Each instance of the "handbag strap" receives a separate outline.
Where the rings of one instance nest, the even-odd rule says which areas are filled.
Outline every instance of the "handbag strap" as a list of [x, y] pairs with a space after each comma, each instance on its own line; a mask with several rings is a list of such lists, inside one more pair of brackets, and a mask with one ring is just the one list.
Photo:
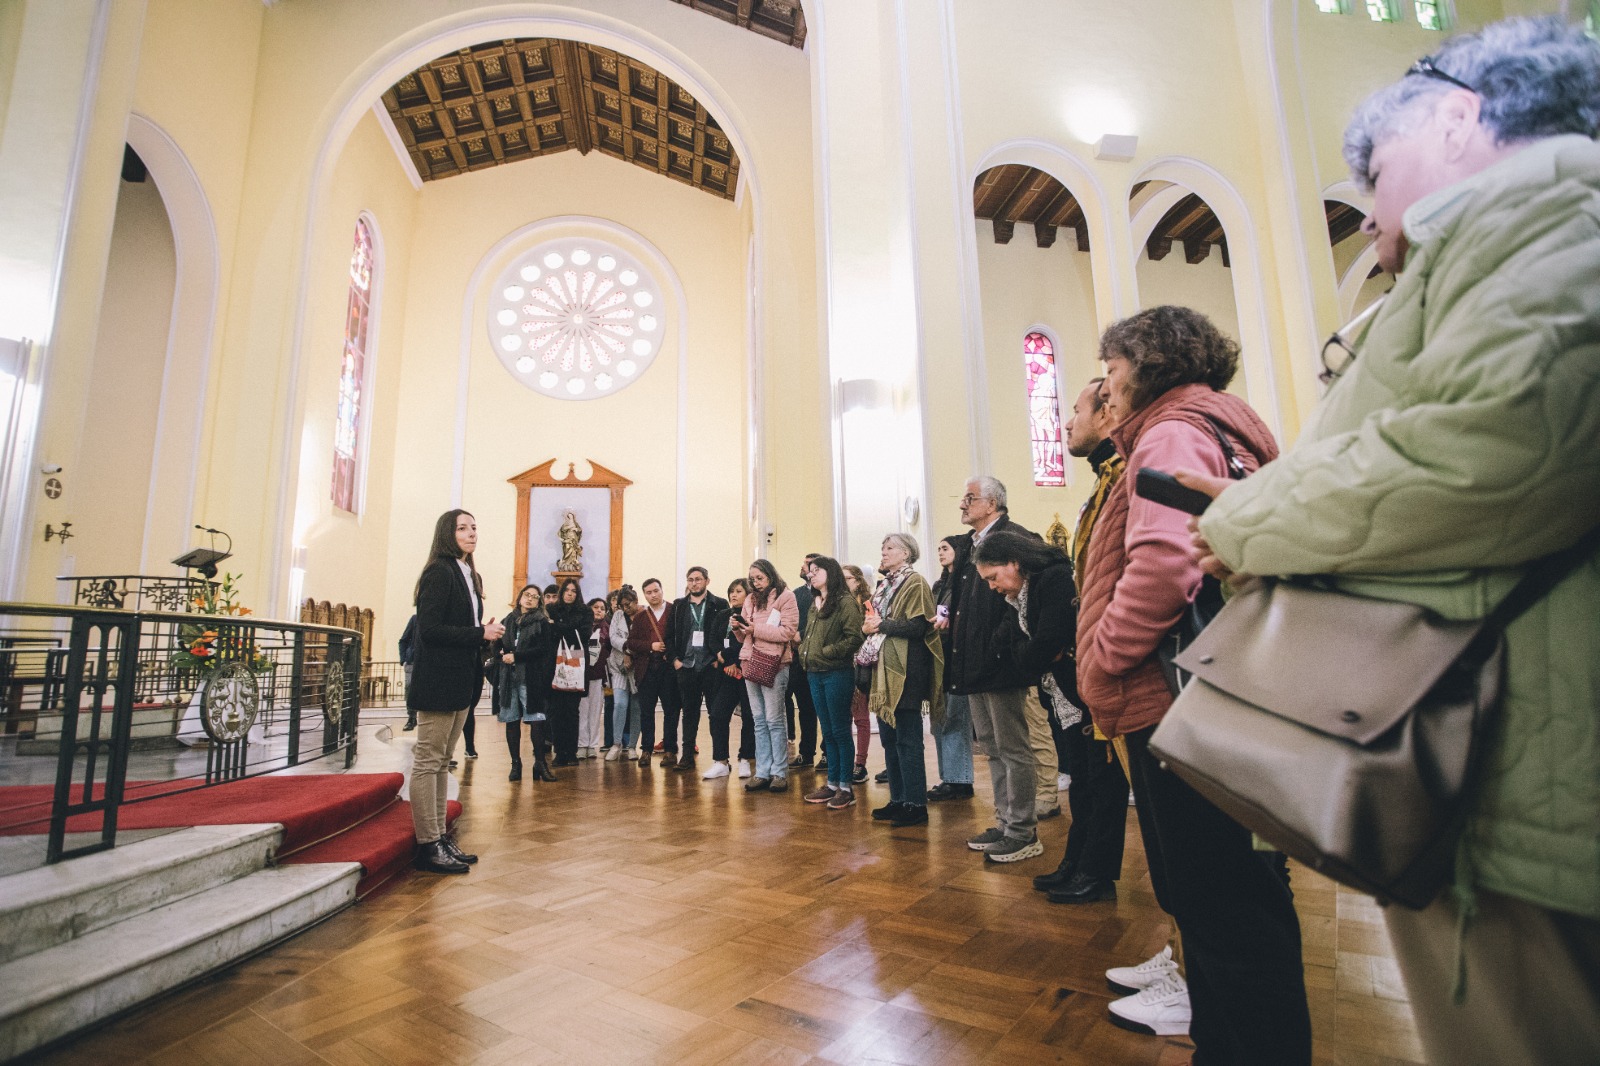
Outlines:
[[1600, 526], [1597, 526], [1569, 547], [1541, 558], [1530, 567], [1509, 594], [1485, 617], [1484, 628], [1503, 631], [1548, 593], [1600, 547]]
[[1226, 431], [1217, 420], [1208, 414], [1202, 414], [1217, 440], [1223, 453], [1229, 478], [1233, 480], [1240, 480], [1247, 476], [1247, 471], [1228, 438]]

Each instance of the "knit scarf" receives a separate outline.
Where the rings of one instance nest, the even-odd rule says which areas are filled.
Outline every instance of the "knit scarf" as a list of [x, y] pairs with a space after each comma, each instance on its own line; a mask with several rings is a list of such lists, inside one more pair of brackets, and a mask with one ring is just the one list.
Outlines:
[[[897, 569], [882, 576], [872, 596], [872, 606], [880, 618], [887, 617], [895, 594], [906, 579], [913, 571], [909, 564], [904, 564]], [[879, 631], [868, 636], [855, 656], [854, 663], [859, 666], [874, 666], [879, 660], [886, 635]]]

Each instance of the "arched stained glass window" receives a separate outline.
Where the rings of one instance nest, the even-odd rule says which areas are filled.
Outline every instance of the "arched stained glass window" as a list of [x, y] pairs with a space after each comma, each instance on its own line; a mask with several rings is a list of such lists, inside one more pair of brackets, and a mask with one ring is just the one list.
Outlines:
[[1034, 482], [1038, 486], [1064, 486], [1065, 472], [1061, 417], [1054, 348], [1050, 338], [1035, 330], [1024, 337], [1024, 350]]
[[331, 497], [336, 508], [351, 512], [357, 511], [360, 432], [365, 403], [367, 353], [374, 278], [374, 251], [371, 231], [365, 219], [357, 218], [349, 273], [350, 283], [336, 416]]

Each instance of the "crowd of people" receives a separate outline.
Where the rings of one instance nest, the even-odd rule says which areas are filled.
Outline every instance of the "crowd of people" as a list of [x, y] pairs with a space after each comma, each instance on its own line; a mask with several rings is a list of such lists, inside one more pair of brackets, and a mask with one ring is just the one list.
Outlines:
[[[1067, 448], [1095, 477], [1065, 551], [1011, 518], [1004, 484], [986, 475], [966, 482], [959, 506], [964, 531], [938, 542], [938, 580], [923, 578], [918, 541], [898, 530], [883, 537], [876, 579], [825, 554], [807, 555], [794, 588], [763, 558], [717, 596], [703, 567], [691, 567], [673, 602], [655, 578], [585, 604], [576, 582], [523, 590], [505, 621], [484, 623], [471, 514], [443, 514], [417, 590], [417, 666], [407, 701], [420, 712], [411, 793], [422, 869], [463, 873], [473, 861], [445, 832], [442, 776], [487, 667], [518, 780], [526, 723], [536, 782], [587, 756], [695, 771], [701, 713], [709, 714], [712, 752], [705, 779], [739, 778], [746, 793], [782, 793], [821, 750], [806, 803], [847, 811], [867, 782], [866, 751], [875, 719], [889, 795], [871, 818], [902, 829], [928, 822], [928, 803], [972, 798], [974, 750], [987, 757], [995, 823], [966, 842], [989, 862], [1014, 863], [1042, 854], [1037, 822], [1061, 814], [1056, 777], [1064, 771], [1070, 824], [1060, 862], [1032, 881], [1054, 903], [1085, 906], [1116, 899], [1131, 785], [1140, 842], [1172, 939], [1157, 956], [1106, 973], [1128, 995], [1110, 1004], [1114, 1021], [1157, 1034], [1189, 1033], [1200, 1064], [1309, 1065], [1312, 1032], [1288, 862], [1158, 762], [1149, 743], [1176, 697], [1157, 650], [1208, 580], [1233, 588], [1246, 576], [1316, 575], [1368, 596], [1415, 602], [1453, 618], [1481, 618], [1533, 561], [1584, 541], [1600, 519], [1600, 124], [1600, 45], [1557, 20], [1513, 19], [1452, 41], [1364, 104], [1346, 135], [1355, 180], [1375, 195], [1365, 227], [1397, 285], [1360, 337], [1339, 337], [1330, 393], [1286, 453], [1232, 384], [1240, 349], [1196, 310], [1155, 306], [1109, 326], [1099, 341], [1104, 374], [1081, 387], [1067, 425]], [[1450, 892], [1422, 911], [1389, 906], [1385, 915], [1430, 1063], [1588, 1062], [1600, 1043], [1600, 567], [1593, 555], [1508, 628], [1504, 698]], [[1214, 501], [1200, 519], [1135, 493], [1134, 473], [1166, 471]], [[933, 737], [940, 783], [929, 789], [924, 738]]]

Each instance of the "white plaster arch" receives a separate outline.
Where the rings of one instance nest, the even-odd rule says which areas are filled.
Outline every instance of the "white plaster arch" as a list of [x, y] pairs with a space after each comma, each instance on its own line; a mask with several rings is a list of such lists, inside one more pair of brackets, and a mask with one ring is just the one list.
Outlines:
[[1168, 185], [1155, 193], [1141, 206], [1130, 221], [1130, 244], [1136, 259], [1149, 240], [1156, 227], [1169, 211], [1193, 191], [1180, 185]]
[[[1003, 142], [992, 147], [979, 158], [967, 177], [963, 199], [964, 223], [969, 230], [976, 224], [972, 191], [979, 176], [993, 167], [1010, 164], [1022, 164], [1043, 171], [1065, 186], [1078, 202], [1083, 212], [1090, 239], [1091, 268], [1098, 313], [1103, 327], [1120, 314], [1126, 295], [1122, 291], [1113, 262], [1113, 219], [1106, 191], [1097, 174], [1075, 155], [1061, 147], [1042, 140], [1019, 139]], [[972, 264], [972, 285], [977, 286], [976, 262]]]
[[1356, 313], [1355, 305], [1373, 267], [1378, 265], [1376, 245], [1374, 241], [1368, 245], [1351, 263], [1339, 281], [1338, 296], [1341, 315], [1341, 324], [1354, 318]]
[[1260, 234], [1242, 196], [1216, 168], [1192, 157], [1172, 156], [1155, 159], [1135, 176], [1129, 187], [1141, 181], [1166, 180], [1200, 196], [1219, 218], [1227, 237], [1236, 308], [1239, 322], [1242, 363], [1250, 402], [1277, 437], [1282, 438], [1282, 413], [1271, 352], [1271, 338], [1260, 255]]
[[[673, 316], [676, 320], [677, 348], [675, 511], [675, 565], [678, 572], [686, 570], [688, 505], [687, 419], [688, 407], [688, 302], [681, 278], [665, 254], [640, 233], [620, 223], [592, 215], [551, 216], [520, 227], [496, 242], [479, 260], [470, 277], [464, 295], [459, 350], [451, 493], [452, 506], [460, 506], [463, 494], [473, 338], [482, 335], [483, 316], [478, 311], [486, 283], [511, 257], [551, 236], [587, 232], [608, 238], [619, 238], [639, 253], [673, 297]], [[493, 366], [498, 373], [502, 365], [495, 358]]]
[[[1071, 191], [1083, 211], [1090, 242], [1090, 261], [1098, 329], [1102, 329], [1133, 307], [1132, 260], [1121, 249], [1118, 232], [1125, 223], [1112, 213], [1101, 178], [1083, 161], [1063, 147], [1039, 139], [1015, 139], [994, 144], [976, 160], [966, 175], [959, 199], [962, 276], [966, 288], [965, 319], [967, 388], [974, 401], [969, 405], [970, 433], [977, 444], [975, 469], [987, 469], [992, 431], [984, 354], [982, 295], [975, 234], [976, 223], [973, 192], [978, 177], [993, 167], [1011, 164], [1030, 166], [1050, 175]], [[1059, 339], [1052, 330], [1050, 336], [1060, 352]]]
[[126, 140], [144, 164], [162, 199], [172, 231], [175, 250], [175, 288], [163, 371], [140, 560], [141, 572], [152, 573], [189, 545], [201, 457], [220, 279], [220, 252], [214, 218], [197, 173], [175, 140], [151, 119], [137, 112], [129, 113]]
[[[602, 46], [644, 61], [690, 91], [717, 121], [741, 160], [741, 177], [751, 196], [756, 246], [762, 248], [765, 205], [759, 180], [760, 154], [747, 135], [748, 122], [721, 86], [685, 52], [652, 33], [614, 17], [561, 4], [524, 2], [453, 12], [402, 32], [355, 67], [335, 90], [310, 130], [310, 141], [317, 146], [313, 164], [300, 189], [298, 225], [300, 233], [291, 288], [293, 303], [285, 394], [289, 399], [273, 432], [280, 475], [268, 522], [267, 581], [272, 609], [283, 608], [292, 548], [292, 502], [296, 497], [300, 440], [305, 404], [303, 370], [312, 260], [321, 202], [348, 137], [382, 92], [416, 67], [443, 54], [487, 40], [523, 37], [553, 37]], [[748, 413], [754, 422], [762, 416], [759, 407]], [[760, 350], [750, 352], [751, 361], [760, 361]]]
[[[1377, 263], [1376, 243], [1369, 241], [1337, 280], [1337, 292], [1341, 323], [1348, 321], [1355, 315], [1354, 305], [1370, 271]], [[1372, 212], [1372, 201], [1370, 196], [1361, 192], [1353, 182], [1347, 179], [1329, 185], [1322, 192], [1322, 200], [1342, 203], [1359, 211], [1365, 216]]]
[[1370, 214], [1372, 207], [1372, 200], [1370, 196], [1361, 192], [1352, 181], [1346, 179], [1328, 185], [1322, 192], [1321, 197], [1324, 201], [1332, 200], [1343, 203], [1360, 211], [1363, 215]]

